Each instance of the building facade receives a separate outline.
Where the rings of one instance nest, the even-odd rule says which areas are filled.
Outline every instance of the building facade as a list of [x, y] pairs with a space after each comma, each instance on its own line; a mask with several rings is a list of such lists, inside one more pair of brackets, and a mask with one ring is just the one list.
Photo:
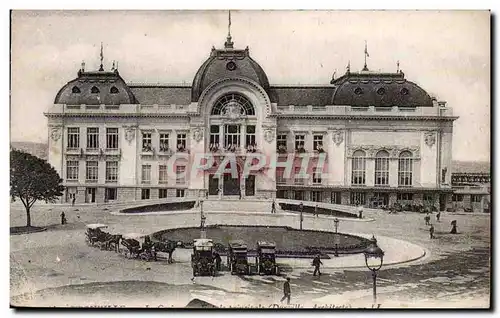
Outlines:
[[454, 191], [451, 204], [448, 209], [452, 211], [477, 212], [490, 212], [491, 192], [491, 180], [489, 163], [459, 162], [455, 162], [452, 177], [452, 187]]
[[[264, 199], [275, 197], [347, 204], [361, 203], [368, 206], [412, 202], [444, 207], [451, 202], [451, 161], [453, 121], [457, 119], [445, 102], [439, 102], [416, 84], [406, 79], [403, 72], [389, 73], [370, 72], [366, 66], [361, 72], [351, 72], [349, 65], [344, 75], [323, 85], [307, 86], [271, 85], [262, 67], [251, 57], [249, 48], [236, 50], [229, 34], [223, 49], [212, 49], [208, 58], [200, 67], [191, 85], [147, 85], [127, 84], [116, 68], [106, 72], [101, 64], [99, 71], [87, 71], [83, 64], [76, 78], [67, 83], [57, 94], [53, 105], [47, 113], [49, 129], [49, 161], [61, 175], [67, 190], [63, 201], [70, 202], [74, 197], [77, 203], [158, 199], [187, 196], [214, 196]], [[217, 173], [229, 163], [236, 163], [237, 174]], [[242, 174], [250, 157], [255, 169]], [[208, 167], [202, 154], [213, 156]], [[204, 169], [196, 169], [201, 154]]]

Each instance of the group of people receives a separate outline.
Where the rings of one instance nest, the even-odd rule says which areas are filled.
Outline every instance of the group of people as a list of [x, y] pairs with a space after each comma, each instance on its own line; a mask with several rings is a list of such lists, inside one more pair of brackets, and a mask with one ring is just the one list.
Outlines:
[[[430, 213], [427, 213], [425, 217], [424, 216], [425, 225], [428, 226], [429, 226], [429, 231], [430, 239], [434, 239], [435, 237], [434, 235], [435, 231], [434, 226], [430, 221], [431, 218]], [[452, 229], [451, 227], [450, 234], [457, 234], [457, 222], [456, 220], [452, 220], [451, 223]], [[441, 222], [441, 213], [439, 210], [436, 215], [436, 220], [437, 222]]]

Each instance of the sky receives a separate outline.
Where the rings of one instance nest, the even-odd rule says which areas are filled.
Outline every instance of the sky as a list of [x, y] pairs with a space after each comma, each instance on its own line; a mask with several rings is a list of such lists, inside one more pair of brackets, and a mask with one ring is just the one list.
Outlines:
[[[454, 125], [453, 160], [490, 160], [490, 13], [485, 11], [247, 11], [231, 11], [231, 32], [236, 49], [249, 46], [251, 55], [264, 69], [271, 84], [328, 84], [334, 72], [339, 76], [343, 74], [349, 60], [352, 72], [363, 68], [365, 39], [368, 46], [368, 67], [374, 71], [395, 72], [398, 59], [407, 79], [418, 84], [438, 100], [445, 100], [459, 118]], [[227, 11], [13, 11], [11, 30], [11, 97], [10, 120], [12, 141], [47, 142], [47, 121], [43, 113], [51, 106], [58, 91], [62, 86], [76, 77], [82, 61], [86, 62], [86, 70], [98, 70], [100, 43], [104, 46], [104, 67], [110, 70], [113, 59], [118, 61], [121, 76], [129, 83], [191, 83], [195, 73], [209, 54], [212, 46], [223, 47], [228, 27]]]

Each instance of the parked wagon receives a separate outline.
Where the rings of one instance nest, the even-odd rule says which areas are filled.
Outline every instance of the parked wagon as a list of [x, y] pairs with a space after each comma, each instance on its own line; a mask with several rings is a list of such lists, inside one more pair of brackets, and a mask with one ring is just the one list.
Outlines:
[[259, 275], [279, 275], [279, 269], [276, 263], [276, 247], [275, 243], [262, 241], [258, 241], [257, 244], [257, 250], [256, 263], [257, 271]]
[[247, 251], [247, 246], [244, 241], [240, 240], [233, 240], [229, 242], [228, 249], [227, 259], [228, 267], [230, 270], [231, 274], [239, 274], [248, 275], [250, 271], [250, 268], [247, 257], [248, 249]]
[[212, 239], [195, 239], [193, 243], [193, 252], [191, 256], [191, 263], [193, 272], [193, 276], [201, 276], [208, 275], [215, 276], [215, 268], [213, 250], [214, 245]]

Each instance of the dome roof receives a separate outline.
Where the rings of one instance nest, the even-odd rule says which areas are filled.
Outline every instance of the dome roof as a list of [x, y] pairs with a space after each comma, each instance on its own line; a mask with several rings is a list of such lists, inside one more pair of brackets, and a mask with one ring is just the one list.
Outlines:
[[333, 94], [332, 100], [334, 105], [390, 107], [392, 106], [411, 107], [433, 106], [432, 99], [427, 92], [416, 84], [404, 78], [404, 73], [400, 72], [396, 73], [379, 73], [362, 71], [358, 73], [348, 73], [332, 82], [336, 88]]
[[117, 70], [111, 72], [103, 71], [87, 72], [79, 70], [77, 78], [69, 82], [60, 89], [55, 98], [54, 104], [82, 105], [81, 104], [94, 105], [107, 104], [105, 105], [136, 104], [136, 99], [131, 90], [119, 74]]
[[232, 45], [228, 46], [226, 42], [226, 48], [221, 50], [213, 48], [209, 58], [204, 62], [195, 75], [192, 85], [192, 91], [191, 98], [193, 102], [196, 102], [205, 88], [218, 79], [229, 77], [244, 77], [252, 80], [256, 82], [260, 85], [269, 93], [269, 82], [267, 76], [261, 66], [250, 57], [248, 47], [244, 50], [238, 50], [232, 49]]

